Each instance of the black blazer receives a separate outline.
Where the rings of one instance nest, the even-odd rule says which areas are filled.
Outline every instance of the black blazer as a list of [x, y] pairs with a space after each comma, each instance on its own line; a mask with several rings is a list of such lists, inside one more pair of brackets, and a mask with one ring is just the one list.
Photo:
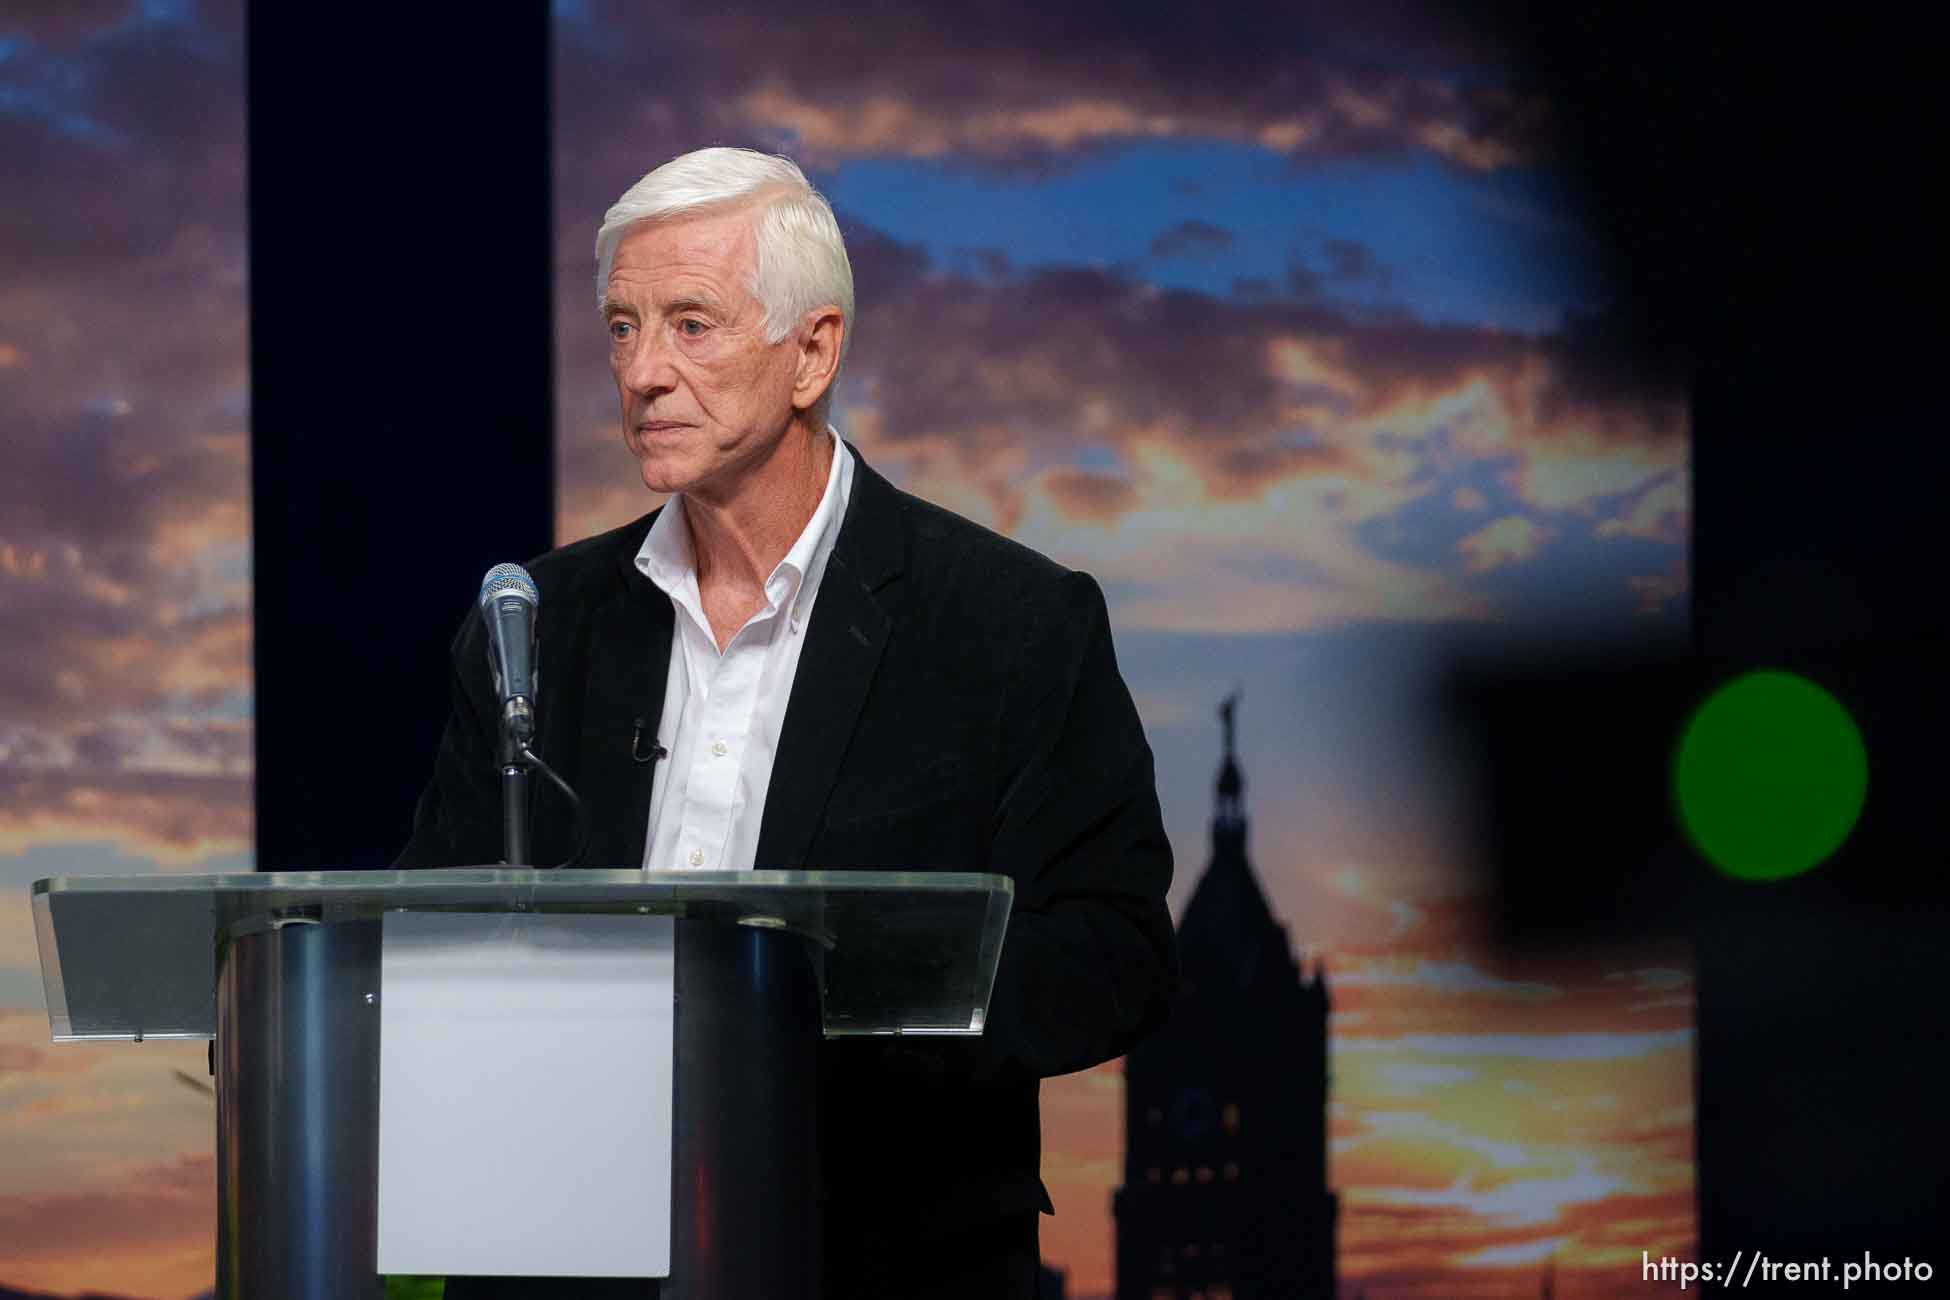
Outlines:
[[[821, 1046], [822, 1149], [850, 1153], [824, 1166], [826, 1251], [874, 1250], [881, 1239], [912, 1241], [983, 1215], [1052, 1206], [1039, 1178], [1038, 1081], [1124, 1054], [1164, 1018], [1178, 981], [1174, 935], [1165, 902], [1173, 864], [1155, 792], [1152, 755], [1116, 663], [1103, 596], [1093, 579], [902, 491], [858, 460], [846, 513], [810, 621], [782, 729], [755, 855], [761, 868], [995, 871], [1013, 876], [1017, 893], [983, 1036], [975, 1040], [852, 1038]], [[538, 750], [582, 796], [593, 825], [581, 866], [633, 867], [642, 862], [654, 766], [630, 758], [636, 720], [651, 737], [660, 719], [674, 614], [670, 601], [632, 563], [655, 515], [541, 556], [528, 565], [540, 591]], [[400, 867], [489, 864], [501, 858], [494, 699], [480, 616], [470, 615], [453, 645], [453, 710]], [[551, 790], [538, 794], [532, 834], [536, 861], [560, 861], [574, 848], [567, 803]]]

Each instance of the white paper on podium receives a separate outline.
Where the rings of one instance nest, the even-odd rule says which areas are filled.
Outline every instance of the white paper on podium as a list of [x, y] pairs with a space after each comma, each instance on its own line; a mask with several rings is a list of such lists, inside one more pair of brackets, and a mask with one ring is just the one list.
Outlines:
[[670, 917], [392, 912], [383, 921], [377, 1272], [384, 1274], [668, 1277], [670, 1252], [674, 950]]

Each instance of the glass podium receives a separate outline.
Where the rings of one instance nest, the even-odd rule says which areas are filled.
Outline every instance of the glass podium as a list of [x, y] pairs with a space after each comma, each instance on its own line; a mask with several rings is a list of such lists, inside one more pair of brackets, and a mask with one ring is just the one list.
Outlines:
[[674, 940], [670, 1273], [652, 1293], [669, 1300], [818, 1295], [817, 1052], [822, 1039], [883, 1035], [980, 1035], [1012, 904], [1013, 884], [1005, 875], [905, 871], [749, 872], [458, 869], [52, 879], [35, 883], [32, 902], [52, 1035], [56, 1041], [212, 1039], [218, 1103], [218, 1295], [230, 1300], [378, 1300], [384, 1288], [377, 1270], [381, 972], [386, 916], [399, 913], [671, 917]]

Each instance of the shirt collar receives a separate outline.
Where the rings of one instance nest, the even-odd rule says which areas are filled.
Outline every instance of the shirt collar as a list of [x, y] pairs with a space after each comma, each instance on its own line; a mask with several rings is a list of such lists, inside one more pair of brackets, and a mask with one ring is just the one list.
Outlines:
[[[815, 564], [832, 550], [850, 493], [854, 457], [831, 424], [826, 430], [833, 441], [833, 456], [823, 495], [807, 524], [766, 582], [767, 595], [775, 608], [794, 597]], [[695, 557], [679, 494], [673, 495], [651, 525], [635, 559], [636, 567], [669, 596], [695, 590]]]

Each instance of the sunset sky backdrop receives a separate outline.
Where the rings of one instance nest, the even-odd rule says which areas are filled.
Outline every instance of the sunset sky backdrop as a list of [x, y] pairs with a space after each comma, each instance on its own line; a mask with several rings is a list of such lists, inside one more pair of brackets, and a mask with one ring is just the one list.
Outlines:
[[[668, 155], [711, 142], [789, 151], [836, 204], [848, 237], [861, 309], [834, 422], [895, 481], [1099, 576], [1155, 754], [1183, 903], [1205, 863], [1220, 697], [1238, 685], [1253, 860], [1274, 911], [1334, 992], [1331, 1181], [1341, 1195], [1340, 1270], [1347, 1296], [1508, 1296], [1555, 1258], [1560, 1296], [1638, 1294], [1638, 1252], [1678, 1253], [1692, 1240], [1691, 977], [1685, 953], [1645, 947], [1518, 962], [1492, 949], [1466, 839], [1473, 757], [1433, 724], [1439, 675], [1456, 660], [1617, 631], [1684, 642], [1689, 502], [1685, 388], [1624, 351], [1609, 320], [1619, 300], [1571, 181], [1552, 109], [1496, 32], [1398, 3], [1133, 16], [1120, 6], [1025, 6], [1006, 15], [888, 3], [801, 12], [735, 2], [676, 17], [666, 6], [558, 3], [555, 30], [557, 437], [562, 541], [651, 509], [621, 442], [595, 305], [593, 234], [608, 203]], [[25, 897], [42, 875], [245, 870], [251, 867], [247, 338], [241, 10], [229, 2], [45, 5], [0, 30], [0, 147], [15, 175], [0, 209], [0, 411], [10, 452], [0, 511], [0, 1007], [0, 1283], [175, 1298], [208, 1286], [213, 1238], [210, 1105], [172, 1072], [202, 1073], [196, 1047], [49, 1047]], [[1120, 1177], [1121, 1078], [1116, 1063], [1045, 1085], [1046, 1254], [1082, 1297], [1111, 1288], [1110, 1189]], [[433, 598], [463, 605], [473, 575], [454, 574]]]

